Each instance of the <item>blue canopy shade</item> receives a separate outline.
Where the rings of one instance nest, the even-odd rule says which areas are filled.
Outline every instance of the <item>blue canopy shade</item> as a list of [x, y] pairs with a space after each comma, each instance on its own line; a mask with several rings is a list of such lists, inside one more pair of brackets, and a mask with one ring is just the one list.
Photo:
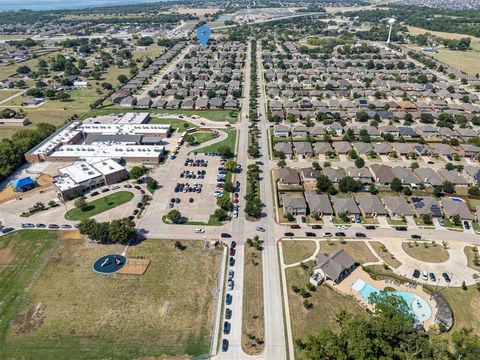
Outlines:
[[26, 178], [23, 178], [15, 180], [12, 181], [12, 185], [16, 191], [26, 191], [35, 187], [36, 185], [35, 181], [33, 180], [29, 177], [24, 177]]

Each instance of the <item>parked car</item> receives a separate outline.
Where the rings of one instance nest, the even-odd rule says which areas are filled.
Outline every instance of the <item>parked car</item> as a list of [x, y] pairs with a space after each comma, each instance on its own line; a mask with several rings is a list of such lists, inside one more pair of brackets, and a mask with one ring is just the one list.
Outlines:
[[428, 281], [428, 273], [425, 271], [423, 271], [422, 274], [422, 278], [424, 281]]
[[40, 228], [46, 228], [46, 225], [41, 223], [35, 225], [37, 226], [35, 227]]
[[341, 225], [337, 226], [338, 229], [343, 230], [347, 230], [348, 228], [348, 227], [344, 225]]
[[233, 241], [231, 243], [231, 248], [235, 248], [236, 247], [236, 243], [237, 242]]
[[317, 235], [313, 232], [305, 232], [305, 236], [310, 237], [314, 237]]
[[365, 229], [368, 230], [375, 230], [376, 228], [376, 227], [372, 225], [369, 225], [365, 226]]
[[442, 275], [442, 276], [447, 283], [450, 283], [451, 281], [451, 279], [449, 275], [447, 275], [449, 274], [444, 272]]
[[222, 351], [224, 352], [228, 351], [229, 343], [230, 342], [226, 339], [223, 339], [222, 342]]
[[221, 237], [224, 238], [231, 238], [231, 235], [228, 233], [221, 233]]
[[366, 234], [360, 232], [356, 232], [355, 235], [355, 237], [360, 238], [365, 238], [366, 236]]
[[60, 228], [59, 225], [55, 224], [49, 224], [48, 227], [50, 229], [56, 229]]
[[411, 237], [413, 239], [421, 239], [421, 235], [417, 234], [412, 234]]
[[34, 228], [35, 226], [34, 224], [30, 223], [22, 223], [21, 226], [23, 228]]
[[230, 256], [235, 256], [236, 251], [235, 250], [234, 248], [230, 248]]
[[63, 229], [70, 229], [73, 227], [71, 225], [67, 224], [62, 224], [61, 227]]
[[229, 291], [232, 291], [234, 287], [234, 283], [233, 280], [228, 280], [227, 285]]
[[104, 188], [100, 191], [103, 193], [110, 191], [110, 189], [108, 188]]
[[95, 191], [91, 193], [90, 196], [93, 197], [99, 194], [99, 192], [97, 191]]
[[226, 303], [227, 305], [231, 305], [233, 300], [233, 296], [231, 294], [227, 294], [226, 297]]
[[314, 224], [313, 226], [312, 224], [312, 229], [322, 229], [322, 225], [318, 224]]
[[265, 232], [265, 229], [262, 227], [257, 227], [256, 230], [260, 232]]
[[232, 257], [230, 257], [229, 260], [229, 264], [232, 268], [235, 264], [235, 259]]
[[223, 328], [223, 332], [224, 334], [228, 334], [230, 333], [230, 329], [231, 327], [229, 322], [225, 321], [224, 324]]
[[397, 231], [406, 231], [408, 230], [406, 226], [396, 226], [395, 229]]
[[430, 272], [429, 275], [429, 277], [432, 282], [436, 282], [436, 277], [434, 273]]
[[464, 221], [463, 224], [465, 229], [468, 230], [470, 229], [470, 225], [468, 221]]
[[5, 234], [13, 231], [15, 229], [12, 227], [7, 227], [2, 229], [2, 233]]
[[346, 237], [346, 234], [343, 232], [336, 232], [335, 235], [337, 237]]
[[294, 235], [294, 233], [290, 232], [286, 232], [285, 231], [284, 236], [289, 237], [293, 237]]
[[298, 224], [291, 224], [290, 227], [292, 229], [299, 229], [302, 227]]
[[232, 310], [228, 308], [226, 308], [225, 313], [225, 319], [230, 320], [232, 316]]
[[124, 188], [132, 188], [132, 185], [128, 184], [126, 184], [125, 183]]
[[333, 236], [331, 232], [326, 232], [321, 236], [328, 238]]
[[413, 276], [414, 278], [418, 279], [420, 276], [420, 271], [418, 269], [414, 269]]
[[233, 280], [234, 274], [234, 273], [233, 269], [230, 269], [228, 273], [228, 280]]
[[439, 220], [440, 226], [444, 227], [445, 226], [445, 222], [444, 219], [441, 219]]
[[199, 228], [195, 228], [194, 231], [196, 233], [203, 233], [206, 231], [203, 229]]

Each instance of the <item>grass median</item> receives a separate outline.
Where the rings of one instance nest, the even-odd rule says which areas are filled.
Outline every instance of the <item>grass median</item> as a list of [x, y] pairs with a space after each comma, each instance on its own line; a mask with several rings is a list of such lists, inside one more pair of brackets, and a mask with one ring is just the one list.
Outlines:
[[132, 200], [134, 196], [133, 193], [126, 191], [120, 191], [106, 196], [87, 203], [87, 208], [83, 211], [77, 208], [73, 208], [66, 212], [65, 218], [69, 220], [82, 220], [99, 214], [112, 209], [119, 206]]

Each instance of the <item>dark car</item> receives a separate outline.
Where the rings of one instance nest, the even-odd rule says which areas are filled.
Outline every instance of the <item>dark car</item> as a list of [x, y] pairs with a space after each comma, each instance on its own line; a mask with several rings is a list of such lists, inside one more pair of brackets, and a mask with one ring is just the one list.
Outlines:
[[142, 189], [141, 188], [140, 186], [136, 185], [133, 187], [138, 190]]
[[302, 227], [298, 224], [293, 224], [289, 226], [291, 227], [289, 228], [294, 229], [299, 229]]
[[306, 218], [307, 217], [303, 216], [301, 218], [302, 223], [306, 223]]
[[436, 282], [436, 277], [434, 273], [430, 272], [429, 275], [429, 277], [432, 282]]
[[228, 308], [225, 311], [225, 319], [230, 320], [232, 316], [232, 310]]
[[346, 237], [346, 234], [343, 232], [336, 232], [335, 235], [337, 237]]
[[231, 247], [234, 248], [235, 248], [237, 244], [235, 243], [237, 242], [233, 241], [231, 243]]
[[235, 256], [235, 250], [236, 249], [232, 248], [230, 250], [230, 256]]
[[305, 232], [305, 236], [310, 237], [314, 237], [317, 235], [313, 232]]
[[315, 225], [312, 225], [312, 229], [322, 229], [322, 225], [317, 224], [313, 224]]
[[464, 221], [463, 224], [465, 229], [468, 230], [470, 229], [470, 225], [468, 221]]
[[294, 233], [290, 232], [286, 232], [285, 231], [284, 236], [289, 237], [293, 237], [294, 235]]
[[231, 327], [229, 322], [225, 321], [224, 324], [223, 328], [223, 332], [224, 334], [228, 334], [230, 333], [230, 329]]
[[50, 229], [56, 229], [60, 228], [60, 226], [56, 224], [49, 224], [48, 227]]
[[222, 342], [222, 351], [225, 352], [228, 350], [229, 345], [229, 341], [227, 339], [223, 339]]
[[356, 232], [355, 235], [355, 237], [360, 238], [365, 238], [366, 236], [366, 234], [360, 232]]
[[406, 231], [408, 230], [406, 226], [396, 226], [395, 229], [397, 231]]
[[105, 188], [100, 191], [103, 193], [110, 191], [110, 189], [109, 188]]
[[138, 211], [140, 210], [136, 209], [134, 210], [133, 211], [133, 215], [136, 215], [140, 212]]
[[369, 225], [365, 226], [365, 229], [368, 230], [375, 230], [376, 228], [376, 227], [372, 225]]
[[8, 228], [3, 228], [2, 231], [3, 235], [4, 234], [8, 233], [14, 230], [14, 228], [10, 227], [6, 227]]
[[413, 239], [421, 239], [421, 235], [416, 234], [412, 234], [411, 237]]
[[41, 223], [35, 225], [37, 226], [35, 227], [40, 228], [46, 228], [46, 225]]
[[91, 193], [90, 196], [92, 197], [97, 195], [100, 193], [97, 191], [95, 191]]
[[231, 235], [228, 233], [221, 233], [221, 237], [224, 238], [231, 238]]
[[232, 257], [230, 257], [229, 261], [229, 265], [232, 266], [234, 266], [235, 262], [235, 259]]
[[227, 305], [231, 305], [233, 300], [233, 296], [231, 294], [227, 294], [226, 297], [226, 303]]
[[447, 283], [450, 283], [451, 282], [451, 278], [450, 277], [447, 273], [443, 273], [442, 276]]
[[172, 203], [176, 202], [175, 201], [175, 198], [171, 198], [170, 201]]
[[413, 277], [417, 279], [420, 277], [420, 271], [417, 269], [415, 269], [413, 273]]

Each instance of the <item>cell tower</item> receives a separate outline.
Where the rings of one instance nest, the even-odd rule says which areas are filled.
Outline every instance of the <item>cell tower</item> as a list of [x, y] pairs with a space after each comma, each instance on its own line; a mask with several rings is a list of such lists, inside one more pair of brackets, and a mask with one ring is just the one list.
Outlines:
[[391, 36], [392, 28], [394, 24], [397, 21], [394, 18], [390, 18], [388, 21], [389, 27], [389, 32], [387, 42], [388, 45], [391, 41]]

